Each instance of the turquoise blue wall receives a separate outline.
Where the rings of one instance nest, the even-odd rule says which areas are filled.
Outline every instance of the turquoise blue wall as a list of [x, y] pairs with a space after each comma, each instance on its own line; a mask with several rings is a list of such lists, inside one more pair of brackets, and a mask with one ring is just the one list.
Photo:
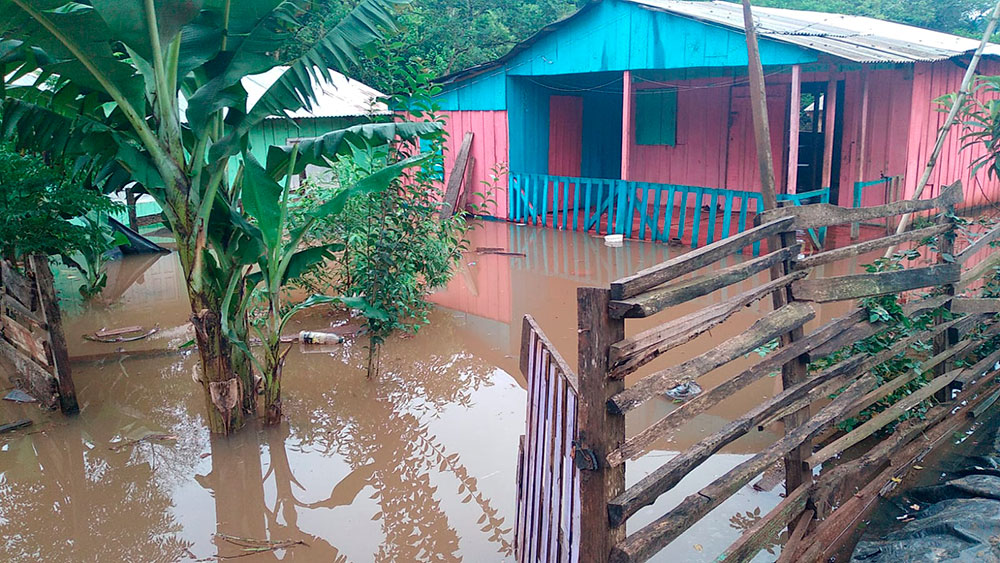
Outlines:
[[[547, 34], [497, 67], [447, 86], [439, 98], [445, 110], [502, 110], [512, 106], [517, 100], [508, 96], [511, 89], [502, 87], [503, 80], [515, 76], [547, 76], [633, 70], [665, 70], [699, 67], [705, 69], [724, 67], [745, 67], [748, 63], [744, 33], [653, 10], [619, 0], [605, 0], [579, 14], [551, 33]], [[818, 54], [807, 49], [767, 39], [760, 39], [761, 60], [765, 66], [814, 63]]]
[[548, 169], [549, 109], [549, 101], [550, 91], [527, 77], [511, 77], [507, 82], [507, 98], [510, 103], [508, 112], [509, 148], [509, 165], [511, 170], [523, 173], [537, 173], [546, 174]]

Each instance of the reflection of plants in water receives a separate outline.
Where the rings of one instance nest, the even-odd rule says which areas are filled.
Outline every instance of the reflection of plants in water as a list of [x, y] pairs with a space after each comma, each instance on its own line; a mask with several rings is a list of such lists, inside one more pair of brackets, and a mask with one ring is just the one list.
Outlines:
[[173, 520], [170, 496], [162, 489], [150, 464], [132, 461], [129, 455], [112, 453], [102, 445], [87, 449], [80, 438], [57, 441], [41, 432], [8, 440], [0, 452], [0, 466], [6, 469], [0, 478], [0, 536], [6, 539], [0, 545], [0, 560], [15, 561], [143, 560], [144, 561], [177, 561], [191, 544], [177, 536], [181, 526]]
[[[730, 519], [730, 526], [738, 531], [742, 534], [749, 530], [759, 522], [762, 518], [760, 506], [751, 511], [747, 511], [744, 513], [736, 513]], [[771, 539], [763, 547], [768, 553], [774, 555], [779, 547], [785, 544], [788, 538], [787, 530], [783, 530], [778, 536]]]
[[[446, 456], [446, 450], [436, 442], [434, 436], [426, 438], [427, 432], [424, 428], [422, 433], [416, 437], [421, 441], [421, 452], [430, 463], [439, 464], [439, 470], [449, 469], [460, 482], [458, 489], [459, 494], [468, 493], [462, 500], [463, 504], [473, 500], [478, 504], [483, 514], [477, 523], [482, 526], [479, 530], [485, 533], [492, 531], [488, 541], [501, 544], [498, 552], [506, 556], [513, 556], [513, 545], [505, 538], [511, 533], [512, 528], [502, 528], [506, 518], [497, 516], [498, 510], [490, 505], [489, 501], [477, 488], [477, 480], [469, 475], [467, 469], [462, 465], [458, 463], [459, 457], [458, 452]], [[426, 457], [428, 453], [433, 455]]]

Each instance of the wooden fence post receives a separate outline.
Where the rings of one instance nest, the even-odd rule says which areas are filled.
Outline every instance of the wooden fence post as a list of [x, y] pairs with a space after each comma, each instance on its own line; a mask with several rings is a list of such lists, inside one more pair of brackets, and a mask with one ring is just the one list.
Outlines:
[[61, 322], [61, 315], [47, 256], [33, 255], [29, 257], [30, 267], [34, 275], [38, 293], [39, 304], [48, 337], [45, 343], [51, 356], [53, 371], [58, 383], [60, 410], [65, 414], [74, 414], [79, 411], [71, 369], [67, 346]]
[[610, 525], [607, 508], [608, 501], [625, 491], [625, 464], [612, 468], [606, 461], [609, 453], [623, 445], [625, 440], [625, 416], [610, 413], [607, 407], [608, 399], [625, 389], [624, 379], [609, 379], [609, 356], [611, 346], [624, 339], [624, 319], [611, 319], [609, 306], [611, 293], [609, 289], [578, 288], [578, 371], [580, 399], [578, 414], [578, 440], [576, 458], [581, 468], [581, 516], [580, 561], [606, 561], [613, 547], [625, 539], [625, 524], [614, 527]]

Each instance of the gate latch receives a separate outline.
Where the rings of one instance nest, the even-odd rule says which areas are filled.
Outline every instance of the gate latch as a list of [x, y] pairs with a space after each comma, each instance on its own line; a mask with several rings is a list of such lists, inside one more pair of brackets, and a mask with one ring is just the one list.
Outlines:
[[595, 471], [599, 469], [598, 459], [592, 450], [584, 448], [582, 446], [578, 441], [572, 441], [574, 462], [577, 468], [584, 471]]

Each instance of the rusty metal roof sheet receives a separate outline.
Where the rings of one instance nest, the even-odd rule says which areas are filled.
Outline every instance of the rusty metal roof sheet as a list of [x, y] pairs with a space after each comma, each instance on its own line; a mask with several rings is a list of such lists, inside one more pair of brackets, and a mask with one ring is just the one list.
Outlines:
[[[867, 17], [777, 8], [755, 7], [753, 11], [759, 35], [775, 40], [793, 44], [859, 63], [904, 63], [940, 61], [974, 52], [980, 41], [916, 27]], [[741, 4], [721, 1], [649, 0], [625, 0], [650, 9], [662, 11], [742, 31], [744, 26]], [[985, 51], [986, 55], [1000, 56], [1000, 45], [990, 44]]]

